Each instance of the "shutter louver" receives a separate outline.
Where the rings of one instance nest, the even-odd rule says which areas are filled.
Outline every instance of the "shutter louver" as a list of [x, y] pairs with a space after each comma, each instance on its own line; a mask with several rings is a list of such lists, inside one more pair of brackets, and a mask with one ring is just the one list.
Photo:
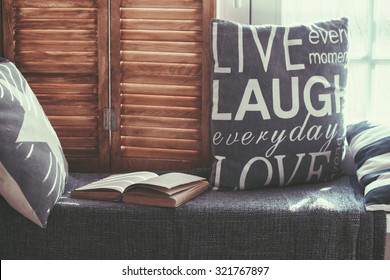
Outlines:
[[111, 2], [112, 90], [113, 105], [121, 110], [117, 120], [119, 126], [113, 135], [114, 151], [112, 160], [115, 172], [146, 169], [151, 170], [162, 170], [192, 168], [208, 164], [208, 143], [209, 61], [209, 22], [214, 13], [214, 1], [203, 0], [165, 0], [161, 1], [139, 0], [124, 0]]
[[107, 40], [107, 0], [74, 0], [70, 1], [52, 0], [4, 0], [3, 5], [3, 17], [7, 16], [12, 23], [8, 22], [9, 29], [5, 37], [7, 41], [6, 45], [11, 46], [5, 54], [9, 59], [14, 61], [28, 81], [43, 107], [59, 137], [72, 171], [103, 171], [109, 169], [109, 161], [108, 134], [101, 129], [102, 109], [107, 106], [108, 96], [107, 70], [108, 66]]
[[[93, 0], [2, 0], [3, 52], [5, 57], [15, 62], [26, 78], [36, 94], [60, 139], [72, 171], [111, 171], [115, 172], [145, 169], [154, 170], [180, 169], [209, 165], [208, 127], [209, 105], [209, 21], [214, 16], [215, 0], [125, 0], [121, 1]], [[102, 112], [116, 112], [116, 129], [109, 131], [105, 130], [107, 120], [111, 118]], [[111, 51], [108, 44], [109, 25], [111, 33]], [[110, 21], [107, 16], [108, 3], [111, 7]], [[116, 110], [105, 110], [113, 106]]]

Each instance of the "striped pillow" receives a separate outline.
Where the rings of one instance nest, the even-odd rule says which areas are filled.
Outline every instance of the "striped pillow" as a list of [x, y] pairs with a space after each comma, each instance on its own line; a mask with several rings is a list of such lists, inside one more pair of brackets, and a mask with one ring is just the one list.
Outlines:
[[360, 182], [365, 188], [365, 203], [366, 209], [370, 211], [381, 210], [390, 212], [390, 126], [380, 125], [374, 125], [366, 121], [349, 126], [347, 129], [347, 138], [357, 169], [357, 175]]

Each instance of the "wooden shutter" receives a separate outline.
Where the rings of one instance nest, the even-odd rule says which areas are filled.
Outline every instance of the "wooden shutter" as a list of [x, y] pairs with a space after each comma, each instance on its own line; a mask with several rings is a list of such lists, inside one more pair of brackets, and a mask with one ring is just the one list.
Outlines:
[[109, 159], [108, 132], [103, 130], [102, 119], [103, 108], [108, 106], [108, 73], [107, 0], [3, 0], [4, 50], [4, 56], [13, 61], [25, 76], [42, 105], [60, 139], [72, 171], [103, 171], [109, 169]]
[[209, 101], [209, 25], [215, 9], [214, 0], [123, 0], [121, 1], [111, 1], [111, 25], [112, 95], [113, 105], [117, 110], [117, 130], [113, 132], [113, 156], [112, 160], [114, 171], [146, 170], [165, 170], [191, 168], [208, 165], [209, 159], [208, 131]]

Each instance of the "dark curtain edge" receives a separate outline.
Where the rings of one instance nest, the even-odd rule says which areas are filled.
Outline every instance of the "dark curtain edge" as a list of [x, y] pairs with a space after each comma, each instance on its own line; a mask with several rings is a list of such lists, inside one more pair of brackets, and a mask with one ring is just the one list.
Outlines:
[[[2, 12], [0, 12], [0, 57], [4, 56], [3, 55], [3, 34], [2, 17]], [[2, 2], [4, 1], [0, 0], [0, 11], [2, 11]]]
[[[0, 57], [3, 57], [3, 25], [2, 12], [0, 12]], [[3, 11], [3, 0], [0, 0], [0, 11]]]

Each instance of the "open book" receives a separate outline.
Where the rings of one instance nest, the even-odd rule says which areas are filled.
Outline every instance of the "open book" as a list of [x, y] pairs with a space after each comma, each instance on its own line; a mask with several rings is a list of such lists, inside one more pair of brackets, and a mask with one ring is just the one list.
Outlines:
[[123, 174], [112, 175], [100, 180], [78, 188], [71, 191], [71, 198], [106, 200], [128, 203], [150, 205], [168, 207], [177, 207], [181, 205], [204, 191], [208, 188], [209, 184], [204, 178], [198, 176], [182, 173], [167, 173], [160, 176], [152, 172], [142, 171]]

